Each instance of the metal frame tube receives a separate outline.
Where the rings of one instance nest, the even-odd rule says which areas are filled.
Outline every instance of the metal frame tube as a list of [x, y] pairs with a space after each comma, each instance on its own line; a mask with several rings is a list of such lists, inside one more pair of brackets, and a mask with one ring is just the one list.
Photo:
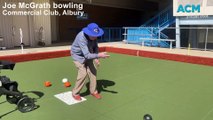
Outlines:
[[206, 34], [205, 47], [205, 52], [207, 50], [207, 46], [208, 38], [208, 27], [206, 30]]

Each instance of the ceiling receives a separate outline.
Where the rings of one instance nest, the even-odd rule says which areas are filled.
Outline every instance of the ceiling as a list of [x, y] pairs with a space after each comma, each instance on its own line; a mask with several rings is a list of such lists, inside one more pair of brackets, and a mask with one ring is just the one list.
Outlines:
[[132, 9], [142, 11], [152, 10], [155, 9], [155, 10], [158, 9], [159, 5], [160, 4], [168, 1], [172, 1], [170, 0], [54, 0], [57, 1], [70, 1], [79, 3], [95, 5], [102, 6], [112, 7], [128, 9]]

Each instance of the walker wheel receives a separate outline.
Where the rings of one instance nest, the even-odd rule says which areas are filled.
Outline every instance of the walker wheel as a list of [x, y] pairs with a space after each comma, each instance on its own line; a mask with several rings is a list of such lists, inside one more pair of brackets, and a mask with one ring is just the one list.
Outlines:
[[35, 107], [34, 100], [26, 96], [22, 98], [18, 101], [17, 105], [17, 109], [21, 112], [23, 113], [31, 111], [35, 109]]
[[18, 102], [18, 98], [14, 96], [6, 95], [6, 100], [11, 104], [16, 104]]
[[39, 40], [38, 45], [44, 47], [45, 46], [45, 42], [41, 41], [40, 42]]

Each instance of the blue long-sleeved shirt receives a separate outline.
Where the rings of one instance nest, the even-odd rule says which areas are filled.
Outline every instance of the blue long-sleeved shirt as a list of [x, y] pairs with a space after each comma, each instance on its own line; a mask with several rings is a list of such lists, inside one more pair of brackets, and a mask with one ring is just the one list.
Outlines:
[[95, 40], [88, 40], [85, 36], [83, 32], [84, 31], [82, 31], [78, 33], [72, 45], [71, 46], [71, 54], [72, 58], [76, 61], [80, 61], [78, 62], [83, 63], [87, 60], [90, 59], [94, 59], [98, 58], [98, 48], [97, 41]]

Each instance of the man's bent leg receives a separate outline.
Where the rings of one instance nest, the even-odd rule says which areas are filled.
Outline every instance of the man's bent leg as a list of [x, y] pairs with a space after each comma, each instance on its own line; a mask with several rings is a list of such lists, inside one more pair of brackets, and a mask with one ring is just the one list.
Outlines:
[[93, 61], [89, 61], [87, 64], [87, 72], [89, 76], [90, 80], [90, 91], [91, 95], [95, 97], [97, 99], [101, 99], [101, 95], [98, 93], [97, 88], [97, 82], [96, 78], [97, 74], [97, 71], [94, 65]]
[[77, 79], [74, 87], [72, 91], [73, 93], [73, 95], [75, 95], [79, 94], [80, 91], [83, 87], [85, 83], [85, 79], [87, 75], [87, 71], [84, 64], [79, 63], [78, 61], [74, 61], [76, 68], [77, 66], [78, 72]]

